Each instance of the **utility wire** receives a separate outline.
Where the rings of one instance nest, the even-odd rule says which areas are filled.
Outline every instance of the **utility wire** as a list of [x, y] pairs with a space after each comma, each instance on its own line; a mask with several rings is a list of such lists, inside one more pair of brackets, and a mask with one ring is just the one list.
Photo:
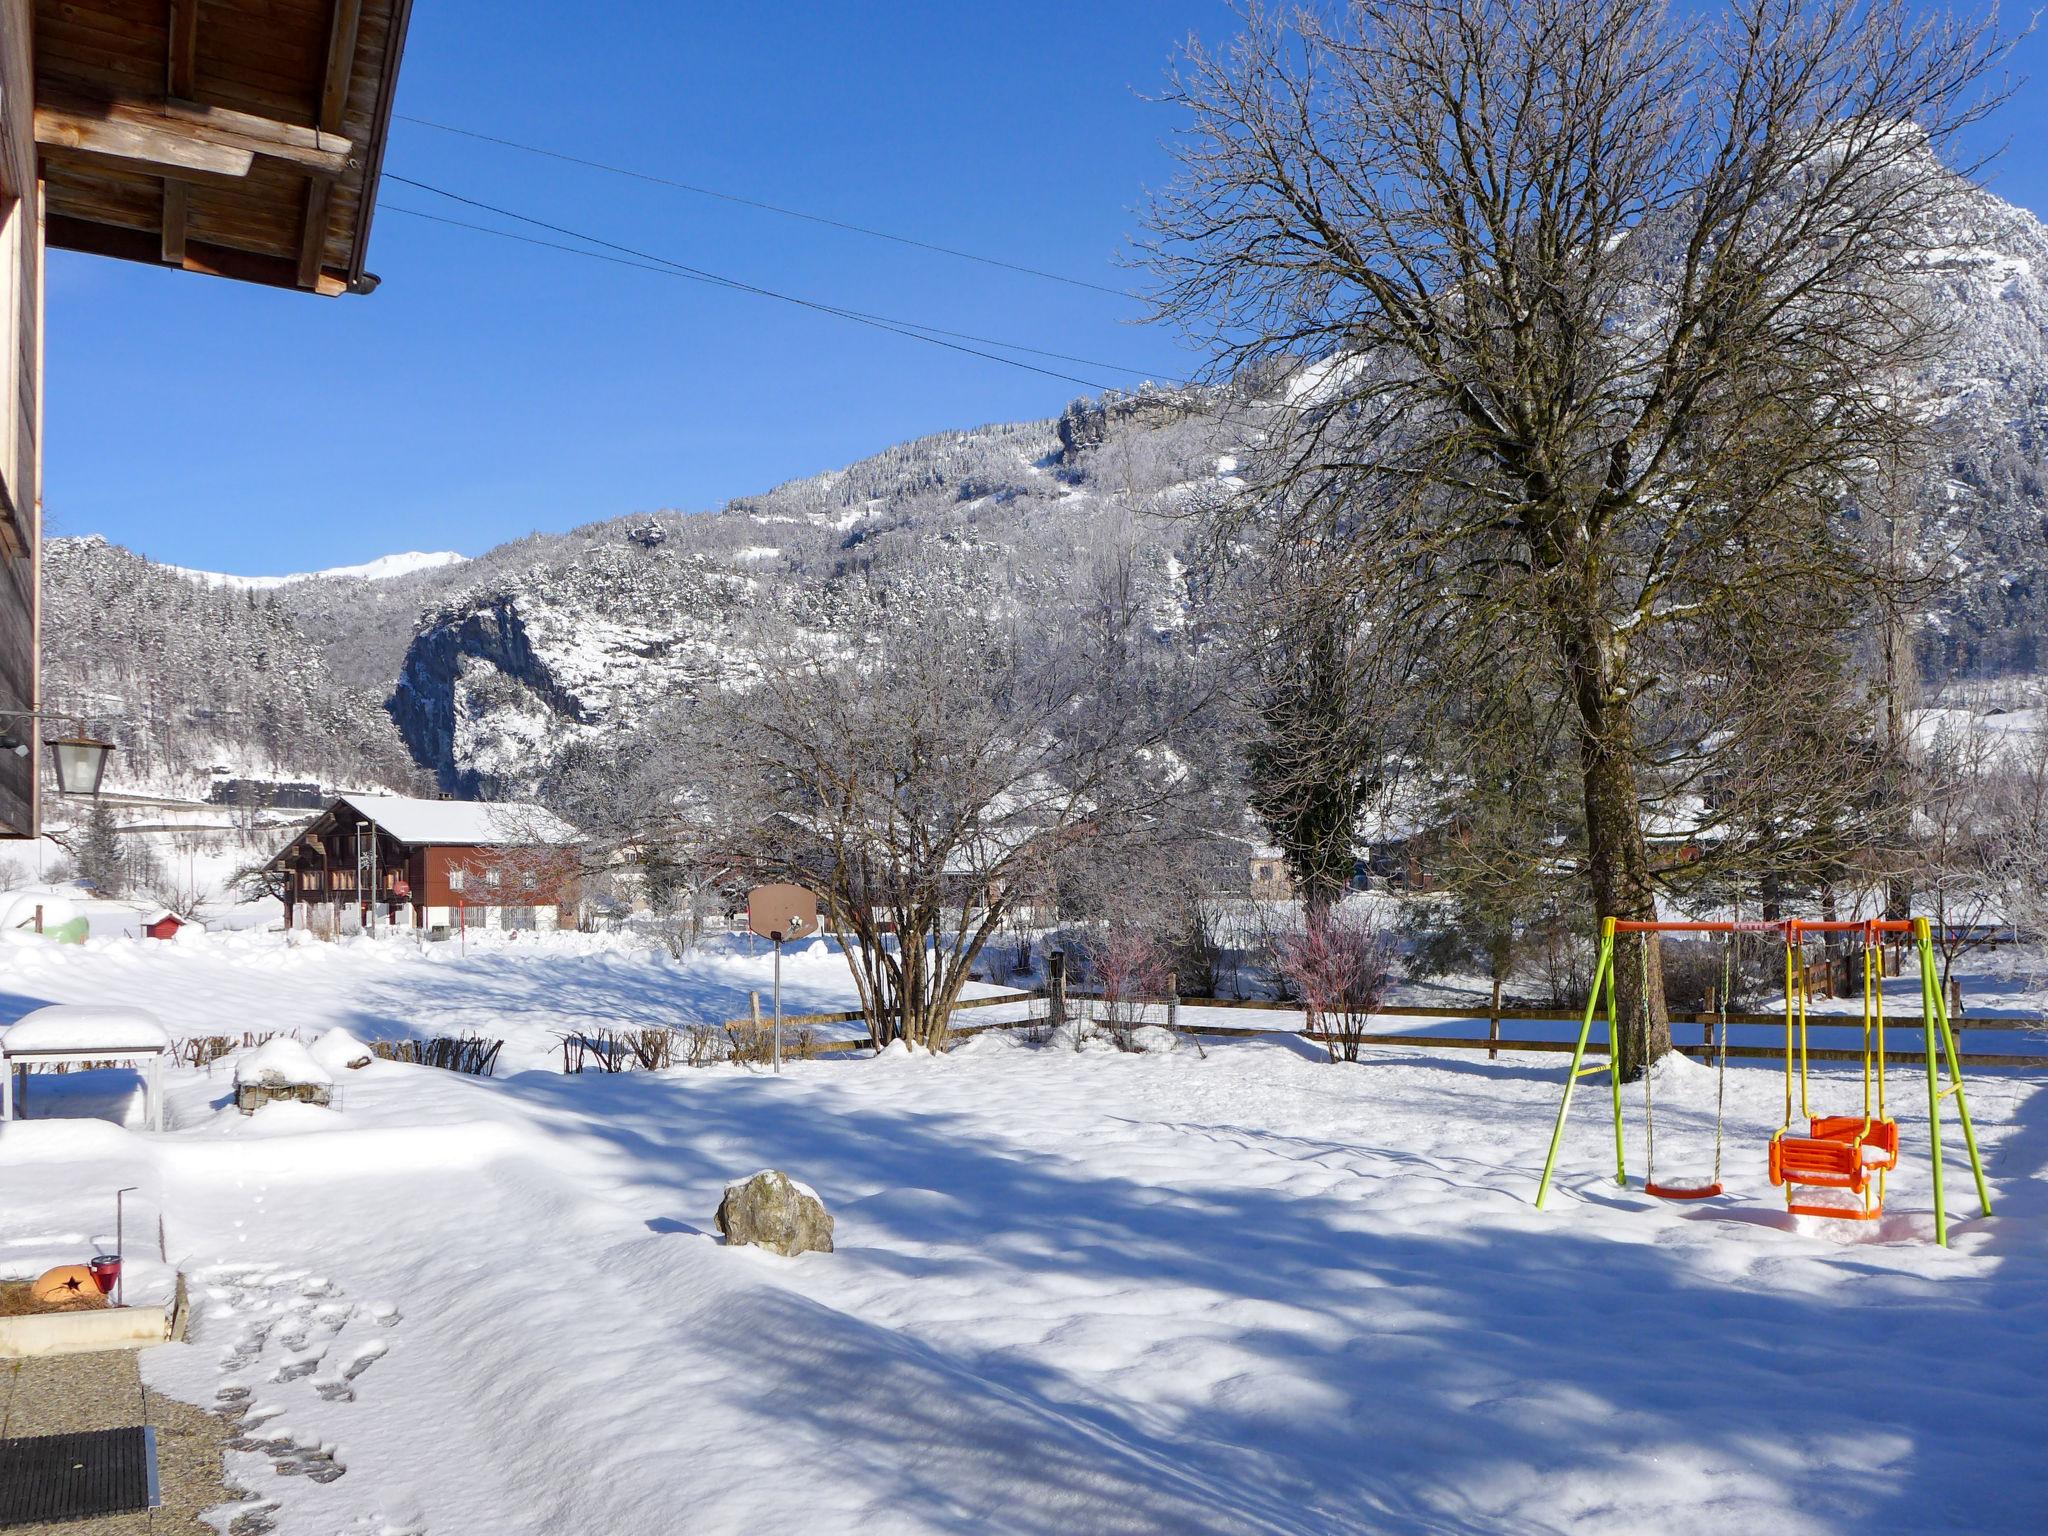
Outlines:
[[686, 182], [411, 115], [394, 114], [404, 122], [578, 166], [831, 227], [840, 230], [1123, 298], [1133, 297], [1125, 290], [977, 253], [901, 235]]
[[[1097, 390], [1115, 388], [1102, 382], [1046, 368], [949, 340], [944, 336], [964, 334], [838, 306], [750, 283], [499, 206], [421, 181], [386, 171], [383, 178], [477, 209], [619, 253], [638, 262], [656, 263], [658, 269], [708, 284], [763, 297], [834, 316], [930, 344]], [[1090, 365], [1143, 376], [1148, 371], [1103, 364]], [[988, 345], [1031, 351], [1040, 350], [974, 337]], [[506, 234], [472, 225], [484, 233]], [[418, 214], [415, 210], [393, 208], [397, 211]]]
[[[643, 261], [496, 228], [492, 226], [380, 201], [378, 211], [404, 215], [494, 237], [660, 275], [693, 279], [692, 273], [678, 271], [672, 266]], [[914, 321], [853, 311], [847, 313], [914, 330], [1104, 369], [1177, 383], [1182, 382], [1150, 370], [1134, 369], [1105, 361], [947, 329]]]

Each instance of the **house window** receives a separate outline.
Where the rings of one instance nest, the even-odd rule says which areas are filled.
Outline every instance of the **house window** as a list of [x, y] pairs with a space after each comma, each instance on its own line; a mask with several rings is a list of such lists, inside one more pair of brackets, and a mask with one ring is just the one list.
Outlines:
[[485, 881], [487, 886], [495, 888], [500, 885], [501, 876], [499, 869], [493, 868], [485, 871]]
[[450, 870], [448, 874], [448, 886], [451, 892], [461, 892], [465, 889], [466, 873], [463, 869], [457, 868]]

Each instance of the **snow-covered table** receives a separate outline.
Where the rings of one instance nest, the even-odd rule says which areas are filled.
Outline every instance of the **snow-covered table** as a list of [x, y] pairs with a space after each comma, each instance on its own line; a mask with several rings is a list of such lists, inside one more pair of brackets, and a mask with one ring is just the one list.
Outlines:
[[113, 1061], [139, 1066], [144, 1073], [147, 1128], [155, 1132], [163, 1129], [163, 1064], [175, 1048], [167, 1030], [155, 1016], [139, 1008], [114, 1006], [51, 1005], [33, 1011], [0, 1032], [0, 1121], [12, 1121], [16, 1110], [16, 1069], [33, 1065], [76, 1064]]

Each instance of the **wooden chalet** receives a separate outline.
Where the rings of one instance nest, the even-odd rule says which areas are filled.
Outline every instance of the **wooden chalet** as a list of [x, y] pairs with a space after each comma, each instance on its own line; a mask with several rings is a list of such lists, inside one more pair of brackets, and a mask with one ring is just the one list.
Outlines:
[[351, 794], [339, 797], [273, 858], [269, 867], [279, 876], [287, 926], [329, 934], [392, 925], [427, 929], [576, 927], [580, 903], [579, 857], [574, 830], [542, 808], [532, 805]]
[[[44, 250], [56, 247], [323, 295], [368, 292], [377, 282], [365, 267], [372, 215], [411, 0], [0, 0], [0, 729], [0, 748], [35, 744], [40, 706], [39, 627]], [[38, 829], [38, 754], [0, 750], [0, 837], [32, 837]]]

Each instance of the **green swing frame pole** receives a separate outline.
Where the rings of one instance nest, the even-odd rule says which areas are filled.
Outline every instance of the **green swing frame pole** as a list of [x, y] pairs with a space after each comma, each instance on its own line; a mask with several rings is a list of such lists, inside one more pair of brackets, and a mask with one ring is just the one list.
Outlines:
[[[1992, 1215], [1992, 1205], [1968, 1108], [1951, 1022], [1937, 980], [1929, 920], [1923, 916], [1913, 920], [1921, 967], [1924, 1042], [1926, 1051], [1930, 1109], [1930, 1174], [1933, 1179], [1937, 1245], [1948, 1246], [1939, 1101], [1946, 1096], [1954, 1096], [1983, 1216]], [[1937, 1035], [1950, 1082], [1945, 1090], [1940, 1085], [1936, 1057]]]
[[1930, 1108], [1929, 1143], [1930, 1174], [1933, 1188], [1937, 1245], [1947, 1247], [1947, 1235], [1940, 1112], [1941, 1095], [1936, 1064], [1936, 1042], [1937, 1014], [1935, 974], [1928, 924], [1924, 917], [1915, 920], [1915, 941], [1919, 953], [1925, 1063]]
[[1534, 1204], [1542, 1209], [1550, 1185], [1576, 1083], [1586, 1072], [1584, 1061], [1593, 1020], [1600, 1007], [1604, 989], [1608, 1030], [1608, 1068], [1614, 1118], [1617, 1184], [1626, 1185], [1620, 1079], [1615, 1032], [1615, 1004], [1613, 978], [1615, 918], [1603, 918], [1595, 976], [1576, 1042]]

